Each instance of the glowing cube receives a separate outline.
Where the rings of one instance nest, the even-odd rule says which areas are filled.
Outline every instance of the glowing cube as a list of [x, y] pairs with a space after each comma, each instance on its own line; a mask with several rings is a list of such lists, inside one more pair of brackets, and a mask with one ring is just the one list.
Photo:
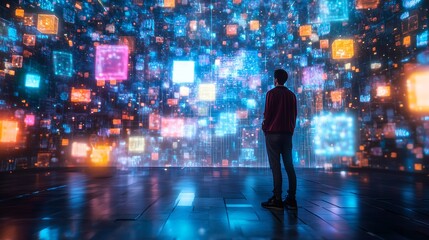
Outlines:
[[15, 10], [15, 16], [18, 17], [22, 17], [23, 18], [25, 13], [24, 9], [18, 8]]
[[12, 66], [18, 68], [22, 68], [23, 58], [23, 56], [19, 55], [12, 55]]
[[181, 96], [189, 96], [190, 92], [190, 88], [189, 87], [181, 86], [179, 90], [180, 97]]
[[411, 44], [411, 36], [405, 36], [403, 39], [403, 44], [405, 47], [409, 47]]
[[161, 121], [161, 136], [166, 137], [175, 137], [180, 138], [184, 136], [184, 119], [176, 118], [162, 118]]
[[40, 75], [27, 73], [25, 79], [25, 86], [29, 88], [39, 88], [40, 83], [40, 79], [41, 79]]
[[389, 97], [390, 95], [390, 86], [377, 86], [376, 91], [376, 96], [379, 97]]
[[312, 26], [310, 25], [303, 25], [299, 27], [299, 35], [302, 37], [306, 37], [311, 36], [312, 32]]
[[429, 69], [424, 69], [412, 73], [407, 80], [407, 87], [409, 107], [411, 111], [429, 113], [429, 94], [427, 93], [429, 88]]
[[57, 34], [58, 32], [58, 19], [55, 15], [45, 14], [38, 14], [37, 29], [40, 32], [44, 34]]
[[94, 148], [93, 147], [90, 157], [92, 166], [105, 166], [108, 164], [110, 157], [111, 146], [98, 146]]
[[53, 63], [54, 71], [55, 75], [71, 77], [72, 76], [73, 68], [73, 61], [72, 54], [70, 53], [63, 52], [53, 51]]
[[33, 14], [24, 14], [24, 25], [27, 26], [34, 26], [35, 24], [35, 15]]
[[195, 69], [195, 62], [193, 61], [173, 61], [173, 75], [172, 79], [173, 83], [193, 83], [195, 78], [195, 72], [194, 67]]
[[323, 49], [328, 49], [329, 47], [329, 40], [327, 39], [322, 39], [324, 40], [320, 40], [320, 48]]
[[325, 75], [324, 70], [322, 65], [315, 65], [313, 66], [304, 68], [302, 74], [302, 83], [305, 89], [317, 90], [322, 89], [324, 83]]
[[35, 46], [36, 42], [36, 37], [35, 35], [27, 34], [24, 33], [23, 36], [23, 44], [27, 46]]
[[353, 57], [354, 55], [354, 44], [353, 39], [338, 39], [334, 41], [332, 45], [332, 59], [349, 59]]
[[161, 116], [159, 114], [151, 113], [149, 115], [149, 129], [152, 130], [158, 130], [160, 129], [161, 121]]
[[380, 0], [356, 0], [356, 9], [376, 9], [378, 7]]
[[342, 91], [332, 91], [331, 94], [331, 98], [332, 102], [339, 103], [342, 101]]
[[310, 23], [322, 23], [338, 21], [347, 21], [349, 18], [349, 11], [348, 0], [312, 0], [308, 6], [308, 10], [309, 20]]
[[260, 24], [258, 20], [252, 20], [249, 22], [250, 28], [251, 31], [255, 31], [259, 30], [260, 26]]
[[128, 151], [130, 152], [137, 153], [143, 153], [145, 149], [145, 139], [144, 137], [134, 136], [133, 137], [129, 137]]
[[229, 36], [236, 36], [238, 32], [238, 25], [234, 24], [230, 25], [226, 25], [226, 35]]
[[25, 117], [24, 122], [26, 125], [27, 126], [34, 126], [35, 120], [35, 115], [31, 114], [27, 114]]
[[100, 45], [96, 47], [95, 74], [95, 80], [124, 80], [128, 79], [128, 46], [124, 45]]
[[237, 120], [236, 113], [225, 112], [221, 112], [219, 116], [219, 120], [217, 126], [216, 124], [215, 134], [216, 136], [221, 137], [227, 134], [235, 134], [237, 131]]
[[164, 2], [163, 7], [168, 8], [174, 8], [175, 6], [175, 0], [164, 0]]
[[16, 121], [0, 120], [0, 142], [3, 143], [15, 143], [17, 138], [18, 130], [18, 124]]
[[355, 156], [355, 123], [353, 118], [344, 114], [324, 114], [313, 118], [312, 125], [314, 129], [314, 138], [313, 138], [315, 153], [316, 155], [325, 156]]
[[199, 98], [197, 98], [201, 101], [215, 101], [216, 97], [216, 89], [215, 84], [208, 83], [210, 84], [200, 84], [199, 86], [199, 90], [198, 94]]
[[87, 103], [91, 102], [91, 93], [90, 89], [78, 89], [72, 88], [71, 93], [71, 98], [70, 96], [71, 102], [80, 103]]
[[71, 151], [71, 155], [74, 157], [87, 157], [87, 153], [90, 149], [86, 143], [78, 142], [73, 142], [72, 145]]

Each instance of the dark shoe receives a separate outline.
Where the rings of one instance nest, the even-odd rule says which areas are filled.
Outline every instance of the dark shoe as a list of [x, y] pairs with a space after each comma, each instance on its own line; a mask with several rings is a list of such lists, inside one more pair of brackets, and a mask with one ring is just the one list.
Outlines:
[[265, 208], [272, 209], [283, 210], [283, 204], [281, 200], [282, 199], [276, 199], [276, 197], [274, 196], [269, 199], [267, 200], [269, 201], [263, 202], [262, 201], [261, 206]]
[[287, 197], [283, 202], [284, 207], [289, 210], [296, 210], [297, 208], [297, 204], [296, 199], [289, 198]]

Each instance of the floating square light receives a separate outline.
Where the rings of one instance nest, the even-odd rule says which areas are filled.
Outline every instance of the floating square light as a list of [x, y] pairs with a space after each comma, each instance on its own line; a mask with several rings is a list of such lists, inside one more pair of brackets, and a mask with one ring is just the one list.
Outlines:
[[354, 44], [353, 39], [338, 39], [334, 41], [332, 45], [332, 59], [349, 59], [353, 57], [354, 55]]
[[60, 76], [72, 77], [73, 67], [73, 57], [71, 53], [63, 52], [53, 51], [53, 63], [54, 71], [55, 75]]
[[234, 111], [233, 113], [229, 112], [221, 112], [219, 116], [219, 120], [217, 126], [216, 124], [215, 134], [216, 136], [221, 137], [225, 136], [227, 134], [235, 134], [237, 131], [237, 119], [236, 114]]
[[377, 86], [376, 91], [376, 96], [379, 97], [389, 97], [391, 93], [390, 86]]
[[23, 44], [27, 46], [35, 46], [36, 42], [36, 37], [35, 35], [27, 34], [24, 33], [23, 36]]
[[91, 93], [90, 89], [78, 89], [72, 88], [71, 93], [71, 97], [70, 95], [71, 102], [78, 103], [87, 103], [91, 102]]
[[73, 142], [72, 145], [71, 151], [71, 155], [74, 157], [86, 157], [88, 156], [88, 152], [90, 149], [86, 143], [80, 142]]
[[95, 73], [95, 80], [124, 80], [128, 79], [128, 46], [124, 45], [100, 45], [96, 47]]
[[419, 70], [414, 72], [408, 77], [407, 81], [407, 85], [408, 97], [409, 107], [411, 111], [418, 112], [429, 113], [429, 95], [426, 93], [429, 88], [429, 69]]
[[259, 20], [251, 20], [249, 23], [250, 29], [251, 31], [255, 31], [259, 30], [260, 26], [260, 24]]
[[33, 114], [27, 114], [26, 116], [25, 114], [24, 124], [25, 122], [26, 126], [34, 126], [35, 120], [35, 115]]
[[403, 39], [403, 44], [405, 47], [409, 47], [411, 44], [411, 36], [405, 36]]
[[15, 121], [4, 120], [0, 120], [0, 143], [14, 143], [17, 141], [18, 129], [18, 123]]
[[310, 0], [308, 7], [308, 15], [310, 23], [326, 23], [340, 21], [347, 21], [349, 18], [349, 7], [348, 0]]
[[47, 14], [38, 14], [37, 29], [40, 32], [44, 34], [57, 34], [58, 32], [58, 19], [55, 15]]
[[22, 68], [23, 58], [23, 56], [19, 55], [12, 55], [12, 66], [18, 68]]
[[199, 86], [199, 90], [198, 94], [200, 102], [201, 101], [215, 101], [216, 97], [216, 89], [215, 84], [209, 83], [207, 84], [200, 84]]
[[238, 33], [238, 25], [236, 24], [228, 24], [230, 25], [226, 25], [226, 35], [229, 36], [236, 36]]
[[180, 96], [185, 97], [189, 96], [190, 92], [190, 88], [185, 86], [181, 86], [179, 89], [179, 92]]
[[331, 94], [331, 98], [332, 102], [336, 103], [340, 103], [342, 100], [342, 91], [338, 90], [336, 91], [332, 91]]
[[356, 0], [356, 9], [376, 9], [378, 6], [380, 2], [380, 0]]
[[303, 68], [302, 75], [302, 83], [304, 87], [304, 89], [317, 90], [318, 90], [322, 89], [324, 82], [325, 79], [324, 74], [325, 76], [324, 70], [322, 65], [313, 65], [315, 66], [307, 67]]
[[195, 78], [195, 62], [193, 61], [173, 61], [173, 74], [172, 72], [173, 77], [172, 79], [173, 83], [193, 83]]
[[180, 138], [184, 136], [184, 119], [180, 118], [163, 118], [165, 117], [161, 118], [161, 136], [166, 137], [173, 137]]
[[174, 8], [175, 6], [175, 0], [164, 0], [164, 2], [163, 7], [168, 8]]
[[354, 156], [356, 151], [355, 150], [355, 123], [354, 118], [345, 114], [322, 114], [314, 117], [312, 121], [312, 125], [314, 129], [314, 138], [313, 138], [315, 153], [316, 155], [327, 156]]
[[149, 115], [149, 130], [159, 130], [161, 125], [161, 116], [159, 114], [151, 113]]
[[299, 27], [299, 35], [302, 37], [307, 37], [311, 36], [312, 32], [312, 26], [310, 25], [303, 25]]
[[15, 10], [15, 16], [18, 17], [22, 17], [23, 18], [25, 13], [24, 9], [18, 8]]
[[143, 153], [145, 150], [145, 139], [144, 137], [136, 136], [131, 136], [133, 137], [129, 137], [128, 151], [134, 153]]
[[329, 40], [327, 39], [324, 39], [320, 40], [320, 48], [323, 49], [328, 49], [329, 47]]
[[37, 74], [27, 73], [25, 77], [25, 87], [32, 88], [39, 88], [41, 76]]
[[33, 14], [24, 14], [24, 25], [27, 26], [34, 26], [35, 24], [35, 15]]
[[109, 146], [98, 146], [94, 148], [93, 148], [90, 156], [91, 160], [91, 165], [94, 166], [105, 166], [109, 164], [110, 158], [111, 147]]

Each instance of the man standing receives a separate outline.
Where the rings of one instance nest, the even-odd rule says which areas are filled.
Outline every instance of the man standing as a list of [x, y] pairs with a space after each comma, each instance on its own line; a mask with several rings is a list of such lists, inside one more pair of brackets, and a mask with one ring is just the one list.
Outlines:
[[[296, 124], [297, 110], [297, 103], [295, 94], [284, 85], [288, 79], [288, 75], [286, 71], [282, 69], [276, 69], [274, 72], [274, 83], [275, 87], [267, 92], [265, 103], [264, 119], [262, 125], [262, 129], [265, 135], [266, 146], [270, 167], [272, 171], [274, 188], [272, 197], [265, 202], [260, 203], [263, 208], [281, 209], [285, 208], [290, 209], [297, 209], [297, 205], [295, 197], [297, 185], [296, 176], [292, 159], [292, 138]], [[281, 156], [288, 178], [289, 185], [288, 194], [282, 203], [282, 172], [280, 158]]]

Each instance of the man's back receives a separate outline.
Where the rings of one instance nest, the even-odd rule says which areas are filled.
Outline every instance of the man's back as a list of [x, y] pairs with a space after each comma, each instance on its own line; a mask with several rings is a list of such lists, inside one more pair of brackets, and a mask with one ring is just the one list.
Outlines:
[[262, 126], [262, 130], [267, 134], [274, 133], [293, 133], [295, 128], [296, 123], [297, 111], [297, 106], [296, 97], [294, 93], [284, 86], [276, 86], [276, 87], [267, 92], [265, 106], [264, 117], [264, 121]]

